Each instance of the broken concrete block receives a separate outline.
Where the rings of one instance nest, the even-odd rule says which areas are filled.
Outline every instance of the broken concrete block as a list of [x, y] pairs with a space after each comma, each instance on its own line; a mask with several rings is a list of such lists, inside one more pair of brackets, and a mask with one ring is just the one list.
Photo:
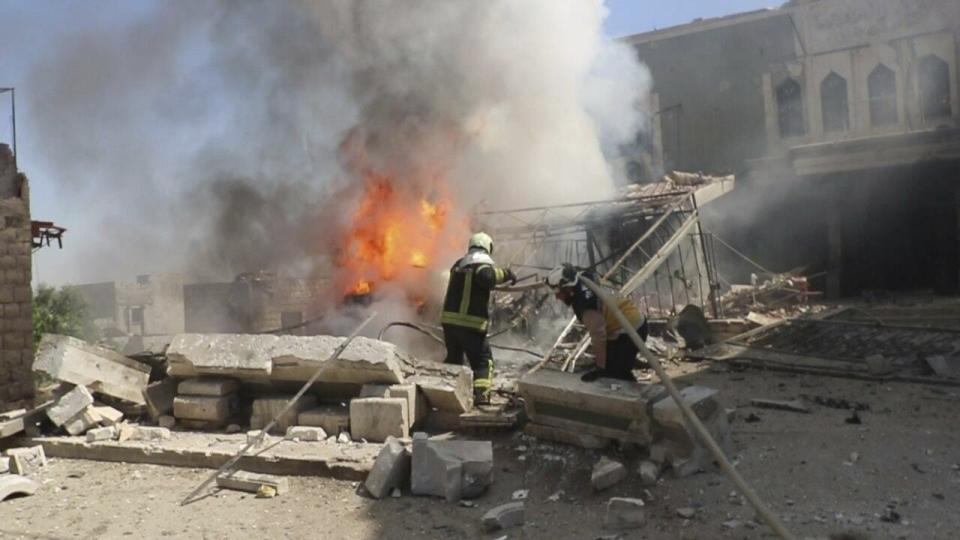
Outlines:
[[130, 424], [126, 422], [123, 422], [117, 426], [118, 433], [117, 434], [117, 442], [124, 442], [131, 439], [135, 433], [137, 426]]
[[577, 431], [575, 430], [570, 430], [528, 422], [524, 427], [524, 432], [529, 435], [538, 439], [562, 443], [589, 449], [603, 449], [610, 445], [611, 439]]
[[638, 528], [642, 526], [645, 522], [644, 500], [637, 498], [626, 498], [614, 497], [608, 501], [603, 521], [603, 528], [611, 530], [622, 530]]
[[[12, 411], [5, 413], [2, 420], [0, 420], [0, 439], [8, 437], [27, 430], [34, 430], [46, 415], [45, 412], [46, 408], [52, 405], [53, 401], [49, 401], [30, 410], [22, 410]], [[27, 436], [35, 436], [28, 433]]]
[[63, 428], [71, 435], [80, 435], [93, 428], [99, 425], [100, 418], [93, 411], [93, 407], [89, 406], [75, 416], [63, 424]]
[[0, 503], [8, 498], [16, 495], [23, 496], [33, 495], [38, 488], [38, 484], [32, 480], [23, 476], [15, 474], [0, 476]]
[[289, 486], [287, 478], [278, 476], [241, 471], [226, 472], [216, 477], [217, 486], [221, 488], [256, 493], [264, 486], [274, 489], [276, 495], [282, 495], [288, 492]]
[[395, 438], [389, 437], [386, 441], [375, 461], [373, 466], [364, 483], [366, 490], [376, 499], [382, 498], [393, 490], [401, 487], [410, 476], [411, 460], [410, 452]]
[[8, 473], [10, 470], [11, 464], [11, 458], [5, 456], [0, 458], [0, 475]]
[[612, 460], [606, 457], [602, 457], [598, 463], [594, 466], [591, 476], [591, 483], [595, 491], [601, 491], [610, 487], [622, 481], [627, 475], [627, 469], [622, 463]]
[[481, 520], [486, 532], [510, 528], [522, 525], [524, 522], [524, 502], [511, 502], [493, 508], [486, 512]]
[[63, 395], [52, 405], [46, 411], [47, 415], [54, 424], [59, 427], [63, 425], [78, 415], [94, 402], [92, 395], [86, 387], [82, 386], [78, 386]]
[[129, 440], [142, 441], [160, 441], [170, 439], [171, 435], [169, 429], [159, 427], [139, 426], [135, 426]]
[[940, 355], [936, 355], [924, 358], [930, 368], [937, 376], [949, 378], [960, 378], [960, 362], [950, 362], [945, 356]]
[[216, 397], [208, 396], [177, 395], [174, 400], [173, 414], [175, 418], [182, 419], [201, 420], [221, 423], [226, 421], [230, 413], [230, 408], [231, 396], [225, 396]]
[[336, 442], [340, 444], [348, 444], [352, 442], [351, 436], [348, 431], [343, 431], [338, 434], [336, 438]]
[[177, 395], [205, 396], [218, 397], [235, 393], [239, 388], [239, 383], [236, 379], [218, 378], [192, 378], [181, 381], [177, 387]]
[[388, 387], [385, 397], [406, 399], [408, 403], [408, 421], [411, 427], [418, 425], [423, 422], [428, 413], [428, 409], [424, 395], [418, 391], [416, 385], [412, 384], [406, 384], [402, 385], [395, 385]]
[[423, 394], [431, 407], [441, 411], [462, 413], [471, 409], [473, 405], [473, 378], [472, 371], [464, 366], [456, 366], [439, 364], [428, 369], [424, 368], [417, 375], [408, 378], [407, 382], [416, 385]]
[[6, 450], [6, 454], [11, 460], [11, 469], [14, 474], [29, 476], [38, 472], [47, 463], [44, 451], [42, 446], [38, 446], [14, 448]]
[[[277, 396], [254, 399], [250, 424], [251, 429], [262, 429], [277, 415], [285, 409], [292, 396]], [[288, 410], [281, 416], [277, 418], [277, 422], [271, 432], [278, 434], [284, 434], [289, 427], [298, 425], [299, 414], [305, 410], [313, 407], [317, 401], [314, 395], [304, 395]]]
[[173, 405], [177, 386], [176, 379], [168, 377], [164, 380], [149, 384], [142, 392], [143, 396], [148, 412], [153, 420], [156, 421], [163, 415], [170, 414], [173, 410]]
[[302, 426], [290, 426], [286, 432], [286, 439], [299, 439], [300, 441], [315, 442], [325, 441], [327, 435], [323, 429], [318, 427]]
[[117, 435], [117, 428], [114, 426], [107, 426], [89, 430], [86, 434], [86, 442], [95, 442], [115, 439]]
[[638, 472], [641, 479], [641, 484], [644, 486], [652, 486], [656, 484], [659, 477], [660, 469], [659, 465], [649, 460], [643, 460], [638, 467]]
[[323, 407], [312, 408], [304, 410], [298, 415], [297, 424], [304, 426], [322, 427], [328, 434], [335, 436], [341, 432], [349, 429], [349, 408], [345, 406], [321, 406]]
[[[708, 418], [721, 408], [715, 398], [718, 390], [700, 386], [689, 386], [680, 391], [681, 397], [690, 406], [700, 419]], [[672, 397], [667, 396], [653, 404], [653, 420], [666, 429], [686, 429], [686, 422], [683, 417], [682, 410]]]
[[414, 433], [412, 456], [411, 490], [414, 494], [437, 496], [452, 502], [465, 498], [474, 498], [482, 494], [493, 481], [493, 456], [492, 443], [488, 441], [431, 441], [426, 433]]
[[160, 427], [168, 429], [173, 429], [176, 425], [176, 421], [175, 417], [168, 415], [161, 415], [157, 421], [159, 426]]
[[390, 436], [405, 438], [409, 436], [409, 417], [407, 409], [408, 404], [406, 399], [400, 398], [364, 398], [351, 400], [350, 405], [350, 431], [352, 439], [357, 440], [363, 439], [373, 442], [383, 442]]
[[105, 425], [117, 425], [123, 418], [123, 413], [120, 411], [112, 407], [104, 405], [95, 405], [91, 408], [93, 413], [98, 419], [98, 423]]
[[656, 400], [664, 391], [660, 385], [639, 384], [604, 378], [589, 382], [582, 381], [579, 375], [555, 370], [539, 370], [523, 377], [518, 384], [518, 390], [524, 400], [528, 418], [535, 423], [599, 437], [645, 445], [652, 443], [651, 423], [648, 411], [648, 404]]
[[41, 341], [34, 359], [33, 370], [46, 373], [54, 379], [80, 386], [95, 386], [97, 392], [138, 404], [144, 404], [143, 389], [147, 386], [151, 367], [126, 357], [112, 350], [90, 344], [78, 339], [62, 335], [46, 334]]
[[382, 398], [389, 397], [387, 394], [389, 386], [380, 384], [364, 384], [361, 388], [359, 398], [375, 397]]

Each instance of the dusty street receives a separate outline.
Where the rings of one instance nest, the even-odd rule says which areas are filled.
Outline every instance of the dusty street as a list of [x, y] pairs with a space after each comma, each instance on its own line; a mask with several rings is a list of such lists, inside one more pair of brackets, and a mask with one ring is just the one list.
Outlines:
[[[403, 538], [591, 538], [614, 533], [601, 528], [603, 506], [611, 496], [647, 497], [647, 525], [620, 538], [772, 538], [765, 526], [753, 522], [753, 513], [719, 472], [706, 472], [682, 479], [665, 477], [645, 494], [636, 474], [605, 492], [593, 493], [589, 483], [590, 468], [601, 453], [536, 441], [518, 434], [496, 439], [496, 480], [491, 490], [469, 507], [408, 495], [376, 501], [356, 494], [356, 483], [316, 478], [291, 478], [291, 493], [271, 499], [258, 499], [247, 493], [220, 491], [183, 508], [178, 501], [210, 472], [201, 470], [53, 459], [41, 476], [42, 488], [32, 497], [10, 500], [0, 506], [0, 533], [9, 538], [217, 538], [262, 537], [356, 539]], [[823, 536], [842, 531], [860, 531], [874, 538], [950, 539], [958, 536], [960, 517], [954, 511], [960, 498], [960, 436], [949, 427], [960, 411], [960, 393], [955, 388], [866, 382], [755, 371], [725, 372], [720, 367], [679, 376], [680, 382], [704, 384], [720, 389], [727, 407], [736, 408], [732, 428], [736, 451], [733, 457], [746, 478], [798, 536]], [[870, 408], [858, 414], [862, 424], [847, 424], [851, 412], [813, 404], [811, 415], [750, 407], [750, 398], [792, 399], [801, 395], [863, 402]], [[480, 527], [480, 517], [489, 508], [508, 501], [518, 489], [528, 489], [525, 526], [486, 535]], [[693, 517], [687, 520], [676, 513], [679, 508], [693, 508]], [[637, 456], [623, 454], [633, 471]], [[700, 369], [688, 363], [683, 369]]]

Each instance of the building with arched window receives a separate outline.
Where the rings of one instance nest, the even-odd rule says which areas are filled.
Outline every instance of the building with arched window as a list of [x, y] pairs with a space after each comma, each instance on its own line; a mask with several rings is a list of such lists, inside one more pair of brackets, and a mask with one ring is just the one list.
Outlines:
[[849, 130], [849, 117], [848, 92], [846, 80], [832, 70], [823, 80], [820, 86], [822, 123], [825, 132], [840, 132]]

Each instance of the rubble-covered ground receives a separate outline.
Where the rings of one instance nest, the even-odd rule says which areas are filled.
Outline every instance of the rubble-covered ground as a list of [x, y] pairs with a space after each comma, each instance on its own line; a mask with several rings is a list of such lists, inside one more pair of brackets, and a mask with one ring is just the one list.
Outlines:
[[[636, 473], [637, 456], [604, 452], [629, 462], [631, 474], [625, 481], [599, 494], [590, 490], [590, 468], [602, 453], [537, 441], [518, 433], [495, 437], [496, 483], [473, 507], [407, 495], [377, 501], [356, 494], [356, 483], [320, 478], [292, 477], [290, 494], [262, 500], [249, 493], [221, 491], [181, 508], [179, 501], [211, 472], [206, 470], [54, 459], [37, 478], [43, 486], [34, 496], [0, 502], [0, 536], [14, 538], [233, 538], [242, 537], [359, 539], [410, 538], [595, 538], [616, 533], [601, 529], [604, 504], [612, 496], [647, 498], [647, 525], [621, 534], [620, 538], [773, 538], [766, 526], [753, 522], [753, 511], [719, 472], [707, 472], [680, 479], [666, 477], [645, 492]], [[718, 388], [725, 406], [736, 409], [731, 427], [736, 447], [732, 457], [745, 477], [798, 537], [821, 536], [843, 531], [859, 531], [871, 538], [955, 539], [960, 528], [960, 435], [955, 426], [960, 412], [960, 387], [886, 383], [753, 371], [727, 371], [724, 365], [686, 365], [675, 369], [678, 380]], [[803, 396], [865, 403], [870, 409], [858, 413], [859, 423], [849, 423], [851, 412], [810, 402], [811, 414], [753, 408], [751, 398], [792, 399]], [[483, 533], [480, 522], [485, 510], [511, 500], [514, 491], [528, 489], [524, 526], [494, 533]], [[692, 519], [681, 518], [677, 509], [693, 509]]]

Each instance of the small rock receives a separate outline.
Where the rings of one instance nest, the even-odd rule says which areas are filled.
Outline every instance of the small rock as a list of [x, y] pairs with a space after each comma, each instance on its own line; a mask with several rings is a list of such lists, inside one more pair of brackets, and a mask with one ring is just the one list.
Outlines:
[[595, 491], [601, 491], [610, 487], [622, 481], [627, 475], [627, 471], [622, 463], [608, 459], [607, 457], [603, 457], [594, 467], [591, 476], [591, 483]]
[[111, 425], [109, 426], [92, 429], [86, 433], [86, 442], [91, 442], [106, 441], [115, 439], [117, 435], [117, 430], [115, 426]]
[[722, 525], [727, 528], [732, 529], [734, 529], [738, 527], [743, 524], [738, 520], [730, 520], [729, 521], [725, 521]]
[[403, 495], [402, 494], [401, 490], [398, 488], [394, 488], [391, 492], [391, 497], [395, 498], [399, 498]]
[[852, 452], [849, 457], [850, 462], [853, 463], [857, 463], [860, 457], [858, 452]]
[[549, 501], [554, 502], [558, 502], [564, 494], [564, 490], [560, 490], [551, 495], [546, 499]]
[[613, 497], [608, 501], [603, 521], [603, 528], [617, 530], [638, 528], [643, 525], [645, 521], [644, 503], [642, 499]]
[[251, 430], [246, 433], [247, 444], [253, 444], [255, 448], [256, 447], [264, 446], [267, 441], [268, 437], [266, 434], [262, 435], [262, 430]]
[[681, 517], [686, 519], [690, 519], [694, 517], [695, 513], [695, 509], [690, 507], [683, 507], [676, 510], [677, 515]]
[[659, 476], [659, 466], [651, 461], [646, 460], [640, 463], [638, 471], [641, 479], [641, 484], [645, 486], [652, 486], [656, 484]]
[[272, 498], [277, 495], [277, 491], [274, 487], [265, 485], [261, 485], [258, 489], [256, 495], [257, 498]]
[[225, 428], [225, 432], [228, 434], [234, 434], [242, 432], [243, 430], [241, 426], [237, 424], [230, 424]]
[[349, 433], [345, 432], [345, 431], [340, 433], [337, 437], [337, 442], [343, 444], [347, 444], [352, 442], [352, 440], [349, 434]]
[[461, 500], [458, 502], [459, 506], [467, 508], [474, 508], [478, 506], [476, 502], [469, 500]]
[[524, 502], [512, 502], [495, 507], [490, 510], [483, 516], [482, 521], [484, 528], [488, 531], [510, 528], [524, 524]]
[[518, 490], [512, 493], [512, 499], [516, 501], [519, 500], [524, 500], [528, 497], [529, 491], [529, 490], [524, 489], [522, 490]]
[[163, 428], [169, 429], [173, 429], [176, 425], [176, 421], [175, 417], [168, 415], [161, 415], [158, 419], [158, 425]]

